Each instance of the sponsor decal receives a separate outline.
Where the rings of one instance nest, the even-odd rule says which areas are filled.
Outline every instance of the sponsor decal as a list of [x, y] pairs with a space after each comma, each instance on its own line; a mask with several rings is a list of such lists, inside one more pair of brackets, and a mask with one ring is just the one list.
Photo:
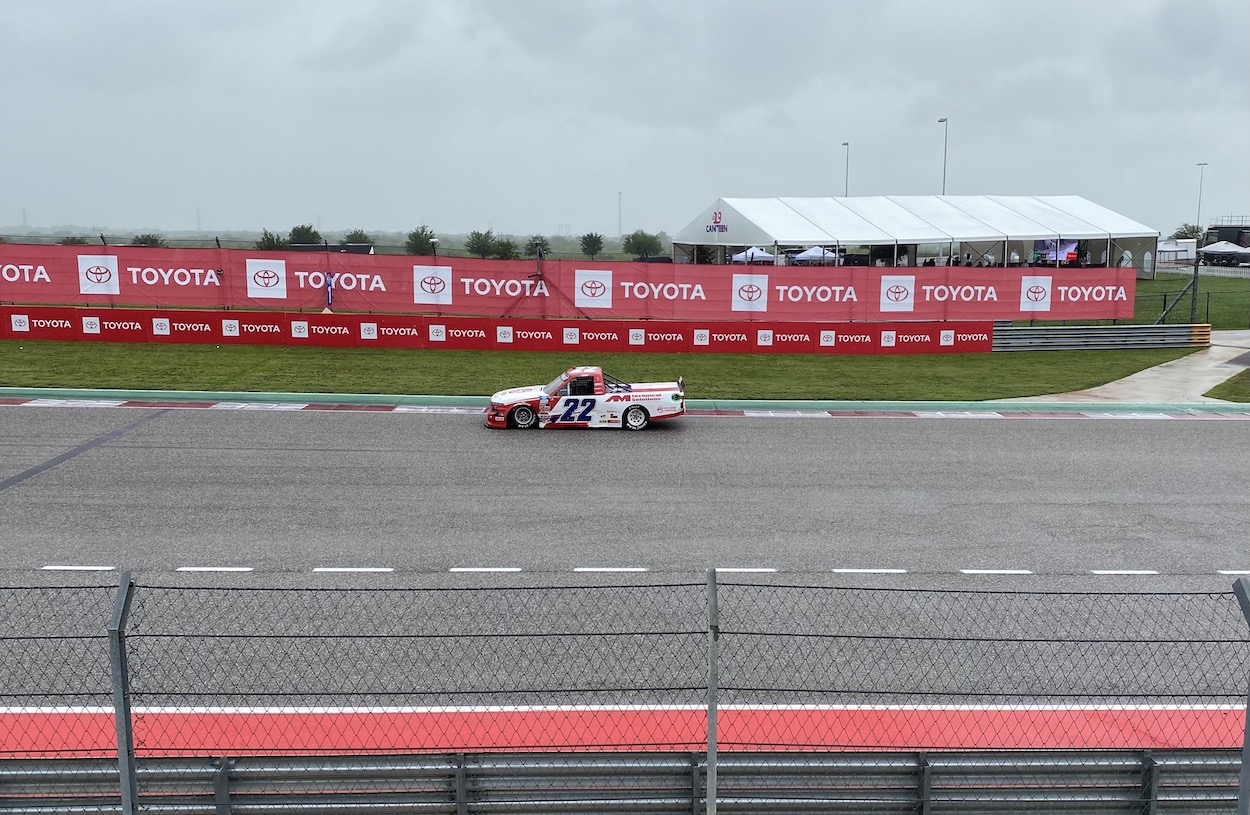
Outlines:
[[78, 262], [80, 294], [118, 295], [120, 280], [117, 255], [78, 255]]
[[768, 347], [773, 345], [773, 330], [758, 330], [756, 345], [762, 347]]
[[429, 266], [413, 265], [413, 281], [414, 303], [432, 305], [450, 305], [452, 301], [452, 268], [447, 266]]
[[82, 325], [82, 333], [87, 334], [101, 334], [101, 319], [97, 316], [84, 316], [81, 321]]
[[457, 329], [453, 328], [445, 331], [446, 336], [450, 338], [462, 338], [485, 339], [487, 335], [483, 329]]
[[509, 326], [496, 326], [496, 342], [506, 344], [513, 343], [513, 329]]
[[925, 285], [921, 287], [926, 302], [998, 302], [995, 286], [987, 285], [955, 285], [938, 284], [940, 285]]
[[360, 325], [360, 338], [363, 340], [374, 340], [378, 339], [378, 326], [376, 322], [362, 322]]
[[291, 326], [291, 334], [293, 338], [306, 339], [309, 337], [309, 323], [306, 321], [292, 321]]
[[722, 333], [714, 332], [710, 335], [712, 340], [719, 343], [747, 343], [749, 339], [746, 333], [740, 332], [734, 332]]
[[577, 328], [571, 328], [567, 327], [563, 329], [563, 343], [567, 345], [575, 345], [579, 344], [580, 338], [580, 330]]
[[158, 336], [169, 336], [171, 332], [170, 320], [167, 318], [153, 318], [152, 323], [153, 328], [152, 333]]
[[1061, 285], [1057, 287], [1060, 302], [1099, 302], [1128, 301], [1124, 287], [1112, 285], [1097, 285], [1089, 286], [1077, 285], [1065, 286]]
[[247, 297], [255, 299], [286, 299], [287, 295], [286, 278], [286, 260], [246, 259], [246, 269]]
[[837, 333], [835, 330], [822, 330], [820, 333], [819, 345], [822, 347], [836, 347]]
[[620, 285], [626, 299], [700, 300], [707, 300], [702, 284], [675, 283], [621, 282]]
[[589, 341], [604, 341], [619, 342], [619, 335], [615, 332], [606, 332], [602, 331], [598, 332], [582, 331], [582, 339]]
[[892, 330], [884, 330], [881, 334], [881, 347], [894, 347], [896, 339], [896, 332]]
[[[0, 267], [0, 280], [11, 283], [20, 282], [38, 282], [51, 283], [50, 277], [44, 266], [31, 264], [5, 264]], [[80, 276], [80, 290], [81, 288], [81, 274]]]
[[705, 346], [709, 345], [711, 332], [706, 329], [696, 329], [693, 333], [693, 345], [698, 346]]
[[608, 270], [592, 270], [576, 269], [575, 274], [575, 306], [579, 308], [600, 309], [612, 308], [612, 272]]
[[513, 334], [516, 339], [529, 340], [553, 340], [553, 333], [548, 330], [514, 330]]
[[684, 342], [684, 334], [673, 332], [646, 332], [646, 340], [650, 342]]
[[[545, 282], [541, 279], [521, 278], [496, 279], [492, 278], [470, 278], [466, 277], [461, 279], [465, 295], [523, 297], [550, 297], [549, 292]], [[427, 269], [432, 267], [423, 267]]]
[[712, 222], [706, 226], [706, 233], [723, 233], [728, 232], [728, 227], [723, 222], [723, 215], [722, 211], [713, 211], [712, 216]]
[[895, 341], [899, 344], [918, 343], [932, 343], [932, 336], [928, 334], [916, 334], [896, 333]]
[[607, 397], [605, 403], [624, 402], [628, 402], [632, 399], [630, 394], [612, 394]]
[[431, 324], [428, 328], [428, 339], [432, 342], [445, 342], [447, 335], [446, 326], [439, 324]]
[[811, 335], [802, 333], [774, 333], [773, 340], [779, 343], [811, 342]]
[[939, 342], [941, 346], [953, 346], [955, 342], [955, 332], [952, 330], [942, 330], [940, 333], [940, 337]]
[[240, 322], [236, 319], [222, 319], [222, 337], [240, 337]]
[[378, 329], [380, 336], [403, 336], [418, 337], [422, 334], [419, 328], [410, 326], [394, 327], [383, 326]]
[[327, 273], [319, 271], [294, 271], [300, 289], [309, 288], [320, 290], [330, 288], [346, 290], [375, 291], [387, 291], [380, 276], [375, 274], [340, 272]]
[[785, 301], [794, 302], [859, 302], [853, 285], [819, 285], [815, 286], [801, 285], [788, 286], [784, 285], [775, 286], [779, 302]]
[[1049, 312], [1051, 307], [1052, 276], [1022, 276], [1021, 281], [1020, 304], [1020, 310], [1026, 312]]
[[10, 317], [11, 330], [15, 332], [30, 332], [30, 323], [28, 315], [22, 314], [12, 314]]
[[127, 267], [133, 285], [162, 286], [177, 286], [181, 287], [192, 286], [220, 286], [220, 281], [216, 270], [212, 269], [141, 267]]
[[880, 312], [910, 312], [914, 310], [915, 275], [883, 275], [881, 279], [880, 304]]
[[732, 295], [731, 310], [735, 311], [756, 312], [766, 312], [768, 307], [768, 274], [734, 274], [732, 281]]
[[962, 333], [956, 335], [959, 342], [986, 342], [990, 340], [990, 334], [983, 332], [979, 332], [977, 333]]
[[332, 326], [312, 325], [310, 327], [312, 335], [349, 335], [351, 331], [345, 326]]
[[211, 333], [212, 330], [210, 325], [206, 323], [195, 323], [180, 321], [173, 321], [171, 324], [172, 329], [180, 332], [189, 333]]
[[645, 329], [629, 329], [629, 345], [645, 345], [646, 339], [646, 334]]

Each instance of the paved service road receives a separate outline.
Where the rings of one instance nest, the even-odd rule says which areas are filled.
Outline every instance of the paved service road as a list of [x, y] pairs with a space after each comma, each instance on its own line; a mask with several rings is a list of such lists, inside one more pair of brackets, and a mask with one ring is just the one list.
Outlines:
[[1029, 570], [1036, 581], [1100, 570], [1157, 570], [1161, 577], [1112, 577], [1105, 589], [1227, 589], [1234, 577], [1219, 573], [1250, 569], [1250, 433], [1236, 420], [747, 418], [693, 417], [639, 434], [603, 431], [512, 432], [487, 430], [475, 415], [0, 407], [0, 572], [8, 584], [50, 565], [95, 565], [134, 570], [148, 577], [183, 567], [236, 566], [264, 573], [308, 574], [316, 567], [390, 568], [399, 573], [443, 573], [455, 568], [502, 567], [567, 575], [577, 568], [644, 567], [653, 572], [698, 572], [710, 566], [827, 573], [833, 569], [905, 569], [909, 574], [868, 580], [918, 580], [917, 575], [954, 575], [964, 587], [981, 578], [959, 574], [962, 569]]

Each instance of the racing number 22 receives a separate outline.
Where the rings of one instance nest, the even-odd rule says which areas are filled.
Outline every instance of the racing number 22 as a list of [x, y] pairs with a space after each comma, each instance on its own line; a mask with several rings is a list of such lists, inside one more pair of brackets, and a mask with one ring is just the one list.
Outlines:
[[[595, 399], [584, 399], [580, 400], [571, 398], [564, 401], [565, 409], [563, 413], [557, 421], [562, 422], [588, 422], [592, 411], [595, 405]], [[580, 416], [578, 413], [579, 406], [581, 409]]]

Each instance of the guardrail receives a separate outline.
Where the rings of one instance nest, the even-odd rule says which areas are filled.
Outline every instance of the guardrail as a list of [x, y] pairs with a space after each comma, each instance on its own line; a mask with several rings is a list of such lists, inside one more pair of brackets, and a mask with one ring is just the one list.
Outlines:
[[[142, 811], [156, 815], [228, 815], [232, 812], [374, 814], [378, 813], [597, 812], [699, 813], [706, 810], [706, 754], [674, 752], [624, 755], [599, 753], [462, 754], [293, 758], [253, 757], [143, 761], [137, 771], [146, 791]], [[1238, 750], [1185, 751], [937, 753], [899, 752], [794, 753], [760, 752], [721, 755], [718, 766], [718, 810], [743, 815], [813, 811], [826, 812], [929, 813], [1076, 812], [1232, 811], [1237, 802]], [[96, 759], [73, 762], [0, 762], [0, 813], [122, 812], [115, 762]]]
[[1211, 326], [1207, 324], [1080, 326], [1014, 326], [995, 323], [992, 342], [992, 351], [1083, 350], [1146, 349], [1165, 348], [1209, 347], [1211, 343]]

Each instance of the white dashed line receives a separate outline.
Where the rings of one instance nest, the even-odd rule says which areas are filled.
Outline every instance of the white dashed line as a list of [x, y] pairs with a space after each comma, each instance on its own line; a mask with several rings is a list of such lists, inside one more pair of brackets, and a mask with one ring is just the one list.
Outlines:
[[630, 573], [645, 572], [649, 570], [645, 567], [575, 567], [572, 571], [582, 573]]
[[772, 568], [738, 567], [716, 567], [715, 572], [736, 573], [775, 573], [778, 569]]
[[1218, 573], [1222, 575], [1234, 576], [1245, 575], [1250, 575], [1250, 570], [1219, 570]]
[[849, 574], [906, 574], [908, 570], [899, 568], [834, 568], [830, 571], [834, 573]]
[[1030, 575], [1034, 573], [1029, 570], [1022, 569], [961, 569], [960, 572], [966, 575]]
[[1157, 575], [1160, 573], [1155, 570], [1091, 570], [1091, 574], [1106, 576], [1129, 575]]
[[451, 567], [448, 571], [452, 573], [515, 573], [523, 571], [520, 567]]
[[112, 566], [72, 565], [48, 565], [41, 568], [42, 570], [51, 571], [81, 571], [94, 572], [111, 571], [116, 568]]
[[219, 567], [211, 566], [184, 566], [182, 567], [177, 567], [175, 571], [180, 572], [249, 572], [253, 571], [253, 567], [232, 566], [223, 566]]
[[315, 573], [389, 573], [395, 570], [389, 567], [316, 567], [311, 570]]

